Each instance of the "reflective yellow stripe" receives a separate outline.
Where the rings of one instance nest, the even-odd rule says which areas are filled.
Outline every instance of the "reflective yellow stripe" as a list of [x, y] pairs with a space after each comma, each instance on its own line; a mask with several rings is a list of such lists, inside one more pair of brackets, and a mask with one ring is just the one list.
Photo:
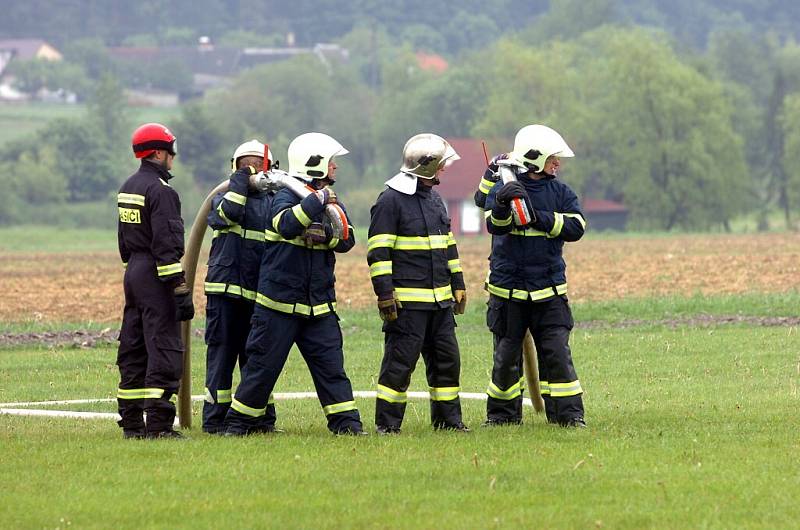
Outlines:
[[[326, 251], [332, 249], [331, 244], [316, 244], [309, 247], [303, 238], [299, 237], [289, 240], [283, 238], [279, 234], [269, 230], [265, 230], [265, 237], [266, 241], [273, 242], [286, 243], [312, 250], [324, 250]], [[334, 238], [330, 243], [336, 242], [333, 246], [335, 247], [339, 240]]]
[[539, 382], [540, 392], [541, 395], [550, 395], [551, 391], [549, 382], [540, 380]]
[[244, 404], [237, 400], [234, 395], [232, 399], [231, 406], [232, 409], [242, 414], [253, 417], [257, 417], [264, 416], [266, 411], [266, 407], [259, 409], [250, 407]]
[[127, 262], [123, 262], [123, 264], [122, 264], [124, 269], [127, 269], [128, 264]]
[[271, 392], [268, 398], [268, 405], [274, 405], [275, 401], [274, 396]]
[[323, 410], [326, 415], [335, 414], [339, 413], [353, 410], [357, 410], [357, 408], [354, 401], [349, 401], [333, 404], [323, 407]]
[[451, 285], [446, 286], [432, 289], [422, 288], [405, 288], [399, 287], [395, 288], [398, 300], [408, 302], [426, 302], [433, 303], [453, 299]]
[[172, 264], [167, 265], [157, 266], [157, 272], [159, 277], [164, 276], [175, 274], [183, 271], [182, 266], [180, 262]]
[[551, 287], [546, 288], [535, 291], [528, 291], [516, 289], [512, 291], [492, 284], [487, 282], [487, 288], [490, 293], [505, 299], [511, 298], [521, 300], [526, 300], [530, 299], [535, 301], [545, 299], [553, 296], [567, 294], [567, 285], [566, 283], [555, 286], [555, 290]]
[[490, 222], [496, 226], [507, 226], [511, 224], [512, 220], [512, 215], [511, 215], [506, 219], [498, 219], [492, 215], [490, 217]]
[[378, 248], [384, 247], [393, 248], [397, 239], [397, 236], [393, 234], [378, 234], [373, 236], [368, 239], [368, 251]]
[[586, 222], [582, 215], [574, 213], [563, 213], [563, 216], [577, 219], [584, 229], [586, 228]]
[[430, 399], [434, 401], [451, 401], [457, 399], [459, 396], [460, 387], [430, 387], [429, 390], [430, 395]]
[[217, 389], [217, 403], [232, 403], [232, 389]]
[[[339, 243], [340, 239], [333, 237], [327, 245], [328, 249], [332, 249], [336, 247]], [[353, 231], [353, 228], [349, 226], [349, 230]]]
[[260, 304], [271, 309], [286, 313], [294, 313], [294, 304], [285, 303], [276, 301], [260, 293], [257, 293], [255, 301]]
[[246, 197], [233, 191], [228, 191], [222, 198], [243, 206], [246, 204]]
[[489, 219], [492, 213], [491, 210], [486, 210], [482, 213], [484, 213], [484, 217], [485, 219]]
[[448, 267], [451, 273], [456, 274], [454, 273], [462, 272], [463, 270], [461, 266], [460, 261], [457, 257], [456, 259], [450, 260], [448, 262]]
[[118, 203], [132, 204], [144, 207], [145, 205], [145, 197], [144, 195], [124, 193], [118, 193]]
[[236, 295], [251, 301], [255, 301], [256, 297], [256, 292], [251, 290], [245, 289], [239, 286], [232, 284], [204, 282], [204, 290], [206, 294], [229, 294]]
[[220, 218], [224, 220], [226, 224], [231, 225], [235, 225], [236, 223], [228, 218], [225, 213], [222, 207], [222, 203], [220, 203], [217, 207], [216, 211]]
[[165, 392], [165, 389], [155, 388], [122, 389], [118, 387], [117, 399], [157, 399], [162, 397]]
[[285, 212], [286, 212], [286, 210], [282, 210], [272, 218], [272, 226], [275, 232], [279, 232], [279, 228], [280, 220]]
[[564, 221], [564, 215], [558, 212], [554, 212], [555, 219], [554, 220], [554, 225], [552, 229], [549, 233], [551, 237], [555, 237], [559, 236], [563, 227]]
[[485, 178], [482, 178], [480, 182], [479, 189], [480, 192], [484, 194], [488, 194], [495, 183]]
[[581, 394], [583, 391], [579, 380], [566, 383], [549, 383], [551, 397], [566, 397]]
[[421, 250], [446, 249], [448, 245], [448, 235], [431, 235], [429, 236], [397, 236], [395, 244], [393, 248], [396, 250]]
[[300, 303], [288, 303], [276, 301], [260, 293], [255, 293], [254, 299], [259, 304], [271, 309], [285, 313], [292, 314], [299, 314], [307, 316], [319, 316], [336, 311], [336, 302], [326, 302], [312, 307], [308, 305]]
[[447, 246], [451, 246], [456, 245], [456, 241], [452, 232], [448, 232], [447, 237]]
[[529, 228], [523, 230], [516, 228], [511, 230], [510, 234], [515, 236], [538, 237], [546, 237], [550, 235], [547, 233]]
[[486, 392], [490, 397], [501, 400], [511, 400], [521, 396], [521, 392], [520, 383], [518, 382], [510, 387], [506, 391], [502, 390], [491, 381]]
[[383, 275], [392, 274], [392, 261], [379, 261], [371, 264], [370, 267], [370, 276], [375, 277]]
[[309, 217], [307, 215], [302, 208], [301, 204], [297, 204], [291, 208], [292, 213], [294, 214], [297, 219], [303, 226], [307, 227], [312, 223], [312, 219]]
[[240, 225], [233, 225], [226, 229], [214, 230], [213, 233], [213, 237], [215, 238], [222, 234], [226, 234], [231, 233], [247, 239], [265, 242], [265, 235], [264, 231], [243, 229]]
[[377, 398], [390, 403], [407, 403], [407, 392], [400, 392], [380, 384], [377, 385], [376, 396]]

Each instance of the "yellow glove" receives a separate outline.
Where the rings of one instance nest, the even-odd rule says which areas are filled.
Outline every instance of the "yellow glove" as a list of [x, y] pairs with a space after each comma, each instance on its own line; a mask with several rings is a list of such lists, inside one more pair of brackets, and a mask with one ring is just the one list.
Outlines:
[[465, 290], [454, 290], [453, 294], [455, 302], [454, 309], [453, 307], [454, 314], [459, 315], [464, 314], [466, 308], [467, 298]]
[[395, 297], [394, 293], [390, 294], [392, 295], [380, 296], [377, 303], [380, 317], [383, 321], [390, 322], [396, 320], [398, 317], [398, 308], [402, 308], [401, 304]]

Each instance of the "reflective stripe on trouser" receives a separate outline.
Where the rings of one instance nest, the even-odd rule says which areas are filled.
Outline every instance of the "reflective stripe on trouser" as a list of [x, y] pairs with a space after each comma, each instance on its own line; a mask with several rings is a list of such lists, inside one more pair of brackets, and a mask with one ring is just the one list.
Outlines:
[[[526, 330], [530, 329], [535, 343], [541, 380], [548, 382], [543, 389], [549, 421], [566, 422], [575, 417], [583, 417], [582, 390], [573, 365], [568, 340], [574, 322], [568, 304], [561, 296], [541, 302], [524, 302], [510, 301], [491, 295], [487, 312], [487, 323], [495, 336], [494, 362], [490, 386], [505, 392], [518, 383], [523, 376], [522, 367], [522, 343]], [[511, 396], [489, 392], [487, 403], [487, 419], [500, 422], [509, 421], [522, 421], [522, 394], [509, 399], [503, 399]]]
[[376, 425], [399, 428], [402, 423], [406, 406], [406, 394], [414, 368], [421, 353], [426, 366], [427, 383], [431, 389], [431, 421], [434, 426], [443, 427], [458, 424], [462, 418], [459, 397], [460, 356], [455, 334], [455, 322], [451, 307], [432, 311], [422, 310], [399, 309], [397, 320], [384, 323], [383, 330], [385, 334], [384, 355], [379, 375], [376, 404]]
[[[205, 379], [206, 399], [203, 405], [203, 432], [218, 432], [223, 430], [224, 420], [232, 401], [232, 387], [233, 373], [238, 359], [240, 368], [246, 364], [247, 358], [245, 352], [246, 341], [250, 330], [250, 322], [254, 306], [253, 302], [237, 298], [210, 294], [207, 298], [205, 340], [207, 345], [206, 358], [206, 375]], [[270, 427], [275, 425], [275, 406], [269, 405], [259, 426]]]
[[175, 406], [171, 400], [177, 392], [182, 371], [183, 346], [181, 341], [179, 324], [175, 319], [175, 305], [172, 289], [156, 277], [155, 262], [151, 256], [142, 254], [133, 254], [125, 271], [124, 282], [125, 304], [117, 359], [120, 375], [120, 382], [118, 386], [118, 407], [121, 418], [119, 425], [126, 430], [142, 431], [145, 427], [143, 412], [147, 412], [147, 430], [155, 432], [172, 429], [175, 416]]
[[354, 403], [351, 384], [345, 372], [341, 333], [337, 316], [333, 313], [311, 318], [287, 314], [256, 306], [246, 347], [247, 361], [242, 370], [242, 381], [234, 393], [232, 404], [225, 421], [226, 431], [244, 433], [256, 425], [259, 417], [267, 405], [267, 398], [271, 393], [287, 359], [292, 346], [296, 344], [309, 368], [323, 411], [327, 414], [328, 428], [334, 432], [361, 429], [360, 417]]

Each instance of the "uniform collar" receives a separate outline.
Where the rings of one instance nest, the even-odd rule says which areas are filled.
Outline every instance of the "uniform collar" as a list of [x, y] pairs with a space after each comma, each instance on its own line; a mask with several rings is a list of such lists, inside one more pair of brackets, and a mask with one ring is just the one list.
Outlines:
[[141, 169], [151, 172], [157, 173], [159, 177], [165, 181], [169, 181], [173, 176], [165, 167], [160, 164], [153, 162], [149, 160], [143, 159], [141, 162]]

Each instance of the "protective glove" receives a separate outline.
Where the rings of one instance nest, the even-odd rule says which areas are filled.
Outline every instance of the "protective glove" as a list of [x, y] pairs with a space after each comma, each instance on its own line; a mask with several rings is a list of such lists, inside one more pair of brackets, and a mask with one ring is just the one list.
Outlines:
[[194, 316], [194, 308], [191, 291], [186, 283], [183, 283], [174, 289], [174, 295], [176, 306], [176, 321], [184, 321], [191, 320]]
[[489, 181], [496, 182], [499, 180], [500, 176], [498, 170], [498, 161], [508, 159], [508, 153], [501, 153], [503, 154], [496, 155], [490, 160], [486, 172], [485, 170], [484, 178]]
[[512, 181], [503, 185], [497, 193], [496, 198], [497, 203], [503, 206], [507, 206], [513, 198], [524, 198], [527, 194], [525, 189], [522, 183], [518, 181]]
[[398, 316], [398, 308], [402, 308], [402, 304], [396, 298], [394, 293], [387, 293], [389, 294], [379, 295], [377, 303], [380, 317], [383, 321], [388, 322], [396, 320]]
[[453, 309], [454, 314], [459, 315], [464, 314], [466, 307], [467, 300], [466, 291], [462, 289], [453, 290], [453, 294], [455, 302]]
[[331, 187], [327, 186], [315, 192], [317, 197], [323, 205], [330, 204], [334, 204], [337, 202], [337, 198], [336, 194]]
[[325, 244], [331, 241], [333, 234], [333, 229], [329, 225], [318, 222], [314, 222], [305, 229], [303, 236], [307, 246], [311, 247], [315, 245]]
[[230, 177], [231, 184], [239, 190], [246, 190], [250, 183], [250, 179], [251, 175], [254, 175], [258, 172], [251, 166], [245, 166], [234, 171]]

